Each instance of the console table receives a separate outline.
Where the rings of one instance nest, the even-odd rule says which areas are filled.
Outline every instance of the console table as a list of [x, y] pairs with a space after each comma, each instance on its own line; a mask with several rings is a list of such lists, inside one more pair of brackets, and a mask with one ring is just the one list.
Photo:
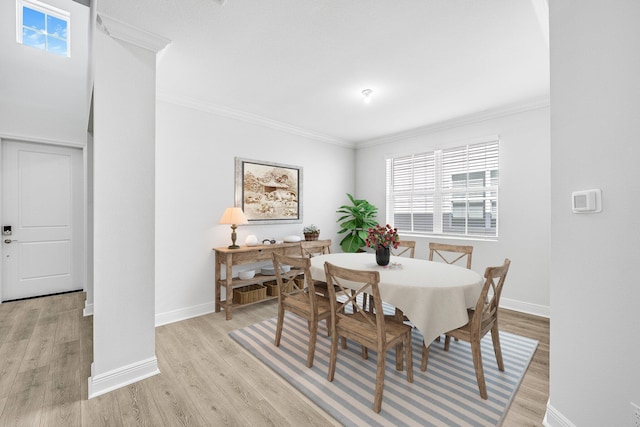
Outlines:
[[[219, 312], [224, 307], [227, 321], [232, 318], [232, 314], [233, 306], [245, 306], [277, 298], [277, 296], [268, 297], [259, 301], [239, 305], [233, 303], [233, 289], [241, 286], [253, 284], [259, 284], [276, 279], [276, 275], [262, 275], [257, 273], [253, 278], [245, 280], [232, 277], [232, 266], [259, 262], [264, 261], [271, 261], [273, 252], [289, 256], [301, 256], [300, 243], [282, 243], [280, 244], [250, 246], [242, 246], [238, 249], [230, 249], [226, 247], [214, 248], [215, 254], [215, 312]], [[221, 290], [223, 286], [225, 289], [225, 300], [221, 300]], [[225, 278], [222, 278], [223, 265], [225, 269]]]

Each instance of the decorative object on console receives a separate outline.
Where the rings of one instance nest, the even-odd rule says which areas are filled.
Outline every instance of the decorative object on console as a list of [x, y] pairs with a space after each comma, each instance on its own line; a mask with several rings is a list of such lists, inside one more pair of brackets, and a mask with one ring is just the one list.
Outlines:
[[314, 241], [318, 240], [320, 232], [319, 228], [313, 224], [307, 226], [305, 226], [303, 230], [303, 232], [306, 241]]
[[247, 224], [248, 221], [241, 208], [234, 207], [232, 208], [227, 208], [219, 222], [221, 224], [230, 224], [232, 231], [231, 237], [232, 241], [232, 245], [228, 246], [229, 249], [239, 249], [241, 246], [236, 245], [237, 233], [236, 234], [237, 225], [243, 224]]
[[302, 167], [238, 158], [235, 158], [235, 204], [243, 209], [250, 224], [271, 224], [298, 223], [302, 222]]
[[255, 246], [258, 244], [258, 240], [256, 235], [251, 234], [249, 235], [248, 235], [245, 241], [245, 244], [248, 246]]
[[245, 271], [241, 271], [238, 273], [238, 277], [243, 280], [247, 280], [253, 278], [255, 275], [255, 270], [243, 270]]
[[290, 236], [285, 236], [283, 240], [288, 243], [295, 243], [301, 241], [301, 240], [300, 236], [294, 235], [288, 235]]
[[[272, 264], [268, 266], [265, 266], [261, 268], [261, 274], [263, 275], [267, 275], [272, 276], [270, 275], [275, 275], [275, 269]], [[290, 270], [290, 266], [282, 264], [281, 266], [280, 264], [281, 271], [279, 272], [284, 273], [291, 271]]]

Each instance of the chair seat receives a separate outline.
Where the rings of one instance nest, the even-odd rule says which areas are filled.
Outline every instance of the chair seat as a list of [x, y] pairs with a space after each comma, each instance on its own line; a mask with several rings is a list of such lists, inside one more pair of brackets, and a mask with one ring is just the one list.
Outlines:
[[[468, 317], [468, 322], [464, 325], [460, 327], [446, 333], [446, 335], [452, 336], [458, 338], [462, 338], [468, 340], [471, 335], [472, 321], [474, 317], [475, 313], [475, 309], [467, 309]], [[493, 322], [493, 318], [490, 316], [483, 313], [482, 323], [480, 328], [480, 332], [482, 335], [491, 329]]]
[[[340, 322], [336, 326], [340, 336], [344, 331], [348, 331], [345, 336], [350, 337], [359, 338], [358, 342], [362, 340], [375, 344], [377, 341], [377, 331], [375, 325], [376, 318], [375, 314], [369, 313], [360, 313], [348, 315], [340, 319]], [[385, 318], [385, 340], [387, 344], [394, 343], [402, 340], [403, 336], [412, 330], [412, 327], [396, 320]], [[372, 325], [362, 318], [363, 315], [369, 317], [374, 324]], [[357, 320], [359, 316], [361, 320]]]
[[[306, 315], [310, 315], [309, 297], [304, 293], [300, 293], [292, 295], [286, 297], [283, 302], [291, 311], [306, 318]], [[329, 300], [326, 298], [317, 296], [316, 299], [316, 303], [318, 315], [318, 319], [321, 320], [329, 317], [331, 312], [331, 308]]]

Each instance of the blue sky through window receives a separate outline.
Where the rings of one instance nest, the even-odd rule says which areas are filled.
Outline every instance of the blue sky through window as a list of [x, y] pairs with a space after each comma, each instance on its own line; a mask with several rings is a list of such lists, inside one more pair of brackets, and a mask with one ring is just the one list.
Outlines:
[[22, 44], [44, 50], [62, 56], [68, 56], [68, 20], [66, 19], [51, 15], [45, 12], [31, 8], [27, 6], [22, 6]]

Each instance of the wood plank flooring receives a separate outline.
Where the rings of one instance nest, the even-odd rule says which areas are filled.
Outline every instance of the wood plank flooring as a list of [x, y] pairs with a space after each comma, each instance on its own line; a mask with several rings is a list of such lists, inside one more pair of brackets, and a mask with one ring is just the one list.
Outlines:
[[[161, 374], [93, 399], [87, 400], [87, 385], [92, 357], [92, 317], [82, 317], [85, 295], [80, 292], [0, 304], [0, 426], [236, 426], [259, 425], [284, 426], [330, 426], [339, 424], [277, 375], [248, 354], [227, 336], [229, 331], [275, 316], [277, 307], [275, 301], [235, 310], [233, 320], [225, 321], [224, 312], [206, 315], [156, 328], [156, 352]], [[540, 343], [504, 422], [503, 426], [541, 426], [548, 397], [549, 323], [546, 319], [505, 310], [501, 312], [501, 329], [537, 339]]]

